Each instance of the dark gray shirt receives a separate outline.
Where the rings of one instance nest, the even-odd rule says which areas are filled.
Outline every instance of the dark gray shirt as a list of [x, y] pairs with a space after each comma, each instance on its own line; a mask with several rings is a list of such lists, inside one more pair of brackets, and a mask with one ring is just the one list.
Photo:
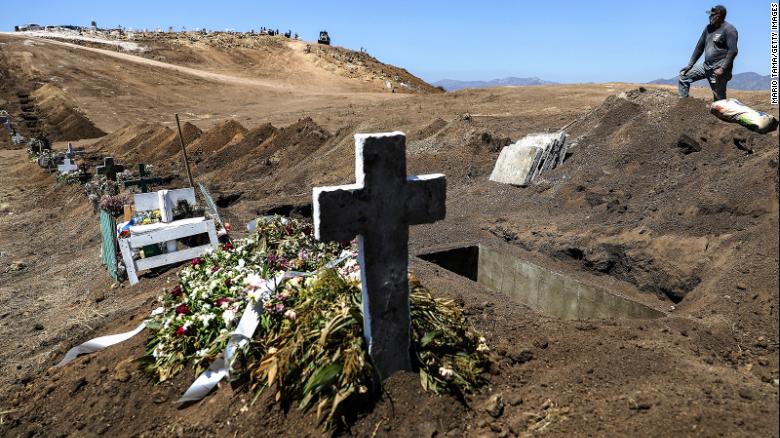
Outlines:
[[714, 30], [709, 24], [704, 29], [691, 58], [690, 63], [692, 66], [704, 52], [705, 59], [704, 64], [705, 69], [714, 69], [722, 67], [726, 73], [730, 73], [733, 67], [733, 62], [738, 52], [737, 46], [738, 36], [736, 28], [728, 22], [724, 22], [721, 26]]

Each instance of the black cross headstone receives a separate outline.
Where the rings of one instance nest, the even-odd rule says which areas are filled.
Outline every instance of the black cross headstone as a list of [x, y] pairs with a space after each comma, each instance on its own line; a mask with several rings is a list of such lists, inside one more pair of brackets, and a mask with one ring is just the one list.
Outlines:
[[161, 178], [145, 178], [147, 175], [145, 171], [145, 164], [138, 164], [139, 172], [139, 178], [137, 179], [124, 181], [124, 187], [137, 186], [141, 188], [142, 193], [148, 193], [148, 186], [153, 185], [158, 185], [163, 183], [165, 181]]
[[386, 378], [395, 371], [411, 369], [410, 345], [411, 341], [411, 328], [408, 280], [408, 248], [409, 226], [437, 221], [445, 217], [446, 180], [444, 175], [437, 174], [406, 177], [405, 134], [398, 132], [383, 134], [356, 134], [356, 183], [351, 185], [315, 188], [313, 192], [315, 237], [322, 240], [345, 241], [358, 235], [364, 321], [364, 333], [372, 359], [381, 377]]
[[104, 157], [104, 166], [97, 166], [96, 171], [98, 175], [105, 175], [106, 178], [113, 181], [116, 181], [116, 174], [125, 170], [123, 165], [114, 164], [114, 161], [112, 157]]

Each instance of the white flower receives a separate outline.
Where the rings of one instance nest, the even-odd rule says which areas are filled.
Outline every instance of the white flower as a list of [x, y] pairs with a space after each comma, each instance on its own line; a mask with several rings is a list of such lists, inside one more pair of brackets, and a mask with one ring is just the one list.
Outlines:
[[228, 309], [222, 313], [222, 318], [225, 324], [226, 325], [230, 325], [232, 321], [234, 321], [236, 317], [236, 315], [235, 311], [231, 309]]
[[252, 273], [252, 274], [247, 275], [245, 279], [245, 282], [248, 287], [255, 288], [260, 288], [265, 284], [265, 280], [257, 274], [256, 273]]
[[360, 270], [349, 273], [347, 276], [347, 279], [352, 282], [360, 282], [361, 280]]
[[202, 314], [198, 315], [198, 319], [205, 329], [206, 328], [207, 328], [211, 320], [217, 317], [213, 314], [209, 313], [205, 314]]
[[453, 376], [454, 375], [454, 371], [452, 369], [444, 367], [440, 367], [438, 371], [440, 376], [444, 378], [449, 378]]
[[244, 259], [239, 259], [237, 268], [241, 269], [245, 266], [245, 262], [246, 263]]
[[209, 349], [207, 348], [203, 348], [205, 349], [198, 350], [195, 354], [199, 357], [204, 357], [208, 355]]
[[290, 309], [288, 309], [284, 314], [285, 317], [291, 320], [295, 320], [297, 316], [296, 312], [294, 310]]
[[260, 300], [263, 294], [261, 293], [259, 289], [248, 289], [246, 290], [247, 298], [252, 302], [256, 302]]

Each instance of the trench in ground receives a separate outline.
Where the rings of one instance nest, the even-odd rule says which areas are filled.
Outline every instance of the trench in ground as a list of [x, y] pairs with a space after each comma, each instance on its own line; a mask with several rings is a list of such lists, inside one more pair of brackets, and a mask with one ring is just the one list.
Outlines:
[[421, 259], [434, 263], [448, 270], [490, 289], [508, 296], [513, 300], [529, 306], [551, 316], [566, 320], [605, 319], [653, 319], [666, 315], [662, 312], [640, 303], [614, 294], [605, 289], [584, 283], [560, 273], [555, 272], [524, 260], [497, 251], [482, 245], [474, 245], [418, 255]]

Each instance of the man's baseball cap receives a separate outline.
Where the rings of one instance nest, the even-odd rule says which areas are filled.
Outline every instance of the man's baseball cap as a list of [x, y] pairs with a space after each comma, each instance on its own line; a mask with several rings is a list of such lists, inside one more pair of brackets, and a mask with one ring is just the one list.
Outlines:
[[721, 15], [721, 16], [725, 16], [727, 12], [725, 6], [721, 5], [717, 5], [713, 7], [709, 10], [705, 12], [710, 15], [717, 13]]

